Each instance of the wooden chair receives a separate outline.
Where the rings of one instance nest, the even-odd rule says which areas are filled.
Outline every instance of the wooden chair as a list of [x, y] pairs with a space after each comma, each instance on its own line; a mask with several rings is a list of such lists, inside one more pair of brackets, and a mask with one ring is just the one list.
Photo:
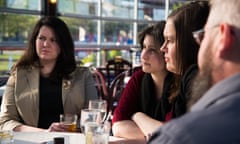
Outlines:
[[104, 74], [100, 71], [95, 68], [96, 67], [91, 67], [91, 70], [93, 74], [95, 82], [96, 82], [95, 85], [97, 89], [98, 93], [98, 98], [101, 99], [108, 99], [109, 95], [108, 97], [108, 89]]
[[124, 71], [129, 70], [133, 69], [132, 68], [132, 63], [124, 59], [120, 56], [116, 56], [115, 58], [108, 61], [107, 60], [106, 69], [106, 76], [107, 80], [108, 86], [109, 88], [112, 81], [116, 76]]
[[110, 110], [113, 114], [115, 108], [116, 108], [118, 101], [124, 89], [126, 84], [124, 82], [125, 77], [128, 75], [129, 71], [123, 71], [114, 78], [109, 87], [109, 92], [108, 90], [109, 97], [108, 102], [109, 108], [109, 112]]

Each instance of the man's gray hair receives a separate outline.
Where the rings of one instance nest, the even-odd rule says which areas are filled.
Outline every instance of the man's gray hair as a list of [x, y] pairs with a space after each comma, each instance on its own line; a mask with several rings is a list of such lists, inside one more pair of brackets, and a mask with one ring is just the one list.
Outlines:
[[240, 28], [240, 0], [210, 0], [211, 5], [211, 9], [209, 17], [209, 23], [211, 23], [211, 25], [215, 25], [221, 23], [226, 23], [230, 25], [234, 26], [238, 28]]

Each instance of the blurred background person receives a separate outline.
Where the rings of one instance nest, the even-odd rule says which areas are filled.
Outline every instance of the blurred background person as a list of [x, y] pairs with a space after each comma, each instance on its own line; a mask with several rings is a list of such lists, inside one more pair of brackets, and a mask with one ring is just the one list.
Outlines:
[[[240, 77], [240, 59], [239, 55], [240, 51], [240, 20], [240, 0], [211, 0], [211, 9], [208, 20], [204, 28], [199, 30], [197, 33], [197, 41], [201, 43], [198, 59], [199, 72], [194, 80], [193, 94], [192, 95], [194, 99], [191, 99], [193, 105], [188, 113], [177, 119], [168, 123], [160, 128], [152, 137], [149, 143], [154, 144], [227, 144], [240, 143], [239, 134], [240, 124], [239, 126], [240, 116], [240, 83], [239, 85]], [[224, 11], [224, 14], [219, 12]]]

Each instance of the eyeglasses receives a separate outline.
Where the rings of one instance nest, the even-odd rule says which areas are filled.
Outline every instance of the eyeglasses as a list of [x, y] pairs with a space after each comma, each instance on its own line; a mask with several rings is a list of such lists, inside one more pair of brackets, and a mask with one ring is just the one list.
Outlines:
[[204, 33], [205, 33], [204, 29], [202, 29], [192, 32], [194, 38], [197, 43], [200, 44], [202, 41], [204, 37]]
[[[196, 42], [200, 45], [204, 37], [205, 30], [203, 29], [202, 29], [192, 32], [194, 38]], [[212, 28], [218, 27], [220, 25], [213, 25], [215, 26], [211, 27]]]

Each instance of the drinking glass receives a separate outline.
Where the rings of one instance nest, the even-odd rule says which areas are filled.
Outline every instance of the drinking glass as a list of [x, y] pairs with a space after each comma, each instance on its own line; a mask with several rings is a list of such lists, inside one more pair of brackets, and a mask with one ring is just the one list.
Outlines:
[[78, 116], [75, 114], [60, 114], [60, 123], [61, 123], [67, 126], [68, 128], [67, 130], [70, 132], [76, 132], [77, 128], [77, 124]]
[[109, 135], [110, 129], [105, 123], [98, 124], [96, 123], [92, 123], [90, 122], [86, 124], [85, 127], [86, 144], [108, 144], [109, 139]]
[[0, 144], [14, 144], [14, 138], [13, 140], [14, 134], [13, 136], [13, 131], [7, 130], [1, 130], [0, 133]]
[[95, 100], [89, 100], [89, 109], [96, 110], [100, 111], [101, 121], [103, 123], [107, 116], [107, 101], [105, 100], [101, 100], [97, 99]]
[[99, 110], [89, 109], [82, 109], [81, 111], [80, 126], [82, 132], [84, 133], [85, 127], [86, 124], [90, 122], [96, 123], [100, 123], [99, 120], [100, 122], [99, 118], [100, 120], [100, 112]]

